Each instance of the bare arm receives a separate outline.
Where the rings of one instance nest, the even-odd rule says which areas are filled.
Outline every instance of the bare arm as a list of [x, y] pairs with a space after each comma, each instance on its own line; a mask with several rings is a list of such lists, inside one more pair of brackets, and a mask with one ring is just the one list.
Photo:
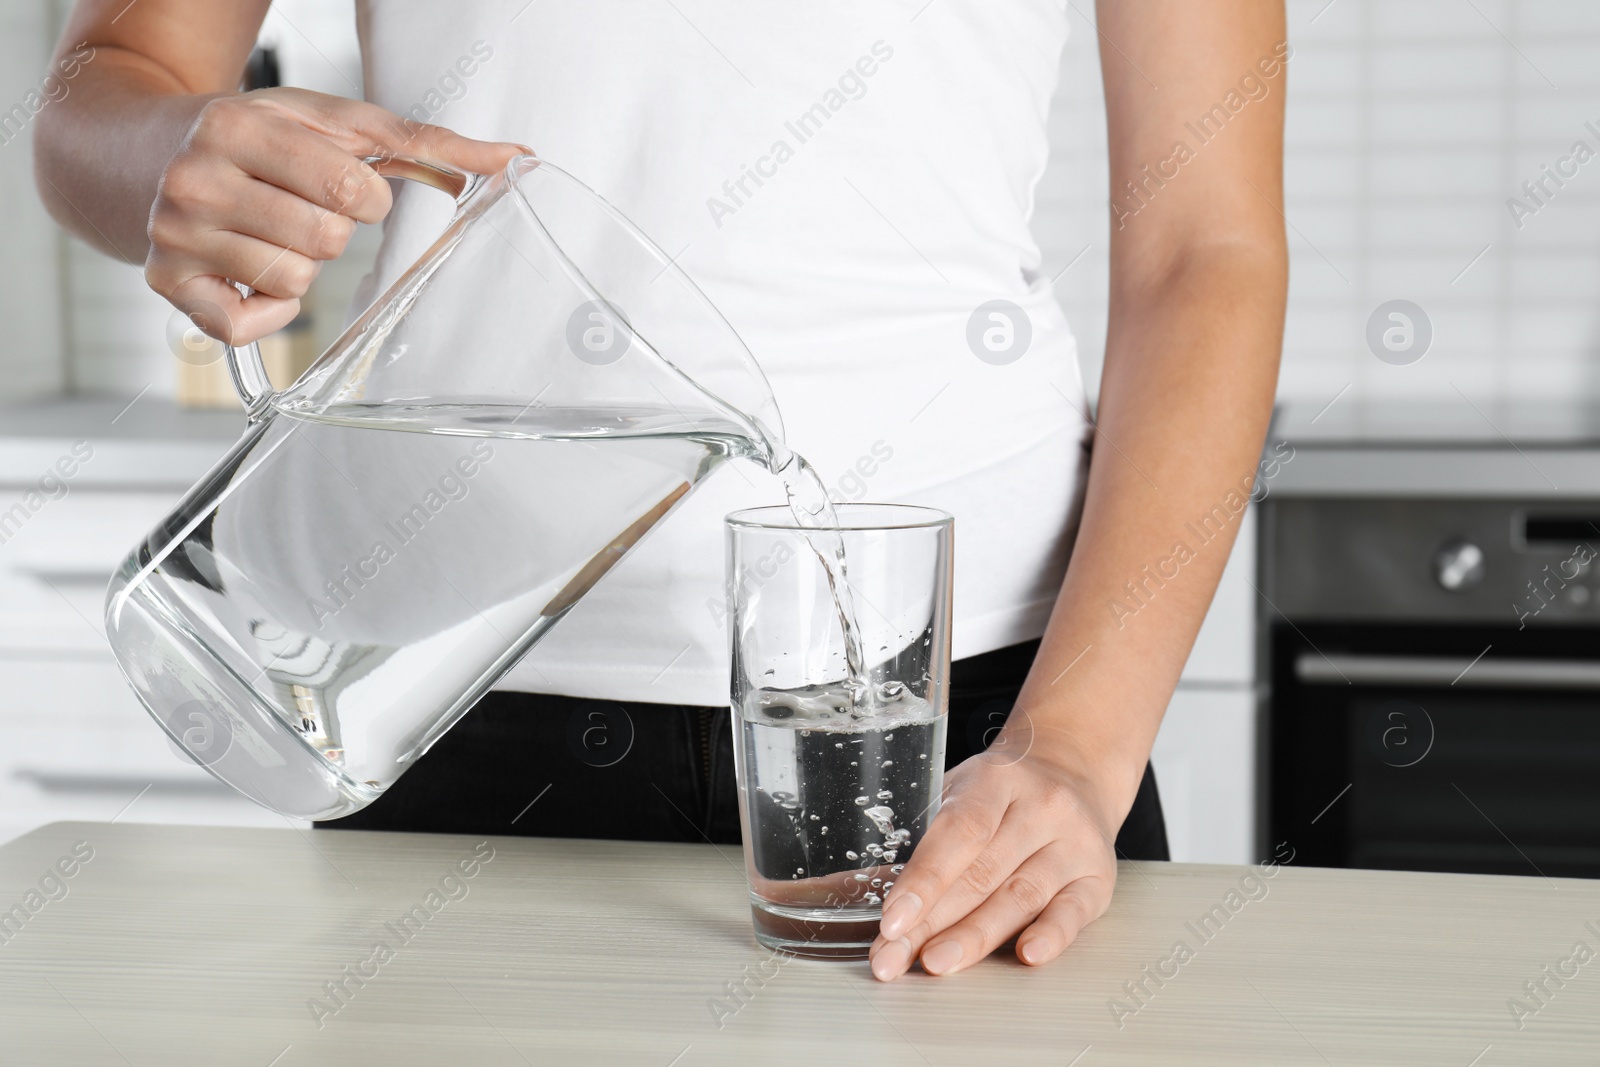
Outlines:
[[[1098, 0], [1113, 200], [1110, 318], [1098, 424], [1083, 521], [1068, 572], [1035, 663], [997, 746], [951, 772], [943, 809], [891, 894], [874, 954], [874, 974], [893, 979], [920, 955], [926, 970], [943, 975], [971, 965], [1018, 933], [1017, 956], [1030, 965], [1053, 959], [1108, 907], [1117, 872], [1111, 842], [1130, 809], [1158, 728], [1243, 518], [1274, 396], [1287, 285], [1287, 257], [1280, 203], [1285, 39], [1282, 0], [1231, 0], [1203, 5], [1177, 0]], [[1188, 526], [1220, 507], [1225, 518], [1203, 543]], [[1191, 127], [1218, 106], [1210, 127]]]
[[[1113, 206], [1110, 315], [1096, 439], [1082, 529], [1041, 656], [1020, 702], [1050, 734], [1066, 740], [1105, 783], [1117, 824], [1131, 805], [1156, 733], [1244, 517], [1237, 509], [1251, 493], [1276, 387], [1287, 286], [1287, 256], [1281, 202], [1284, 25], [1281, 0], [1236, 0], [1230, 4], [1136, 3], [1100, 0], [1102, 32], [1128, 50], [1127, 62], [1102, 40], [1108, 108]], [[1189, 128], [1231, 93], [1243, 106], [1203, 142]], [[1190, 528], [1220, 505], [1229, 520], [1204, 543]], [[1145, 168], [1178, 172], [1159, 187], [1149, 181], [1135, 200], [1126, 183], [1145, 183]], [[1167, 166], [1178, 139], [1192, 148], [1192, 160]], [[1090, 653], [1057, 684], [1050, 682], [1086, 646]], [[1254, 101], [1239, 88], [1245, 78], [1260, 88]], [[1133, 63], [1157, 79], [1158, 91], [1133, 69]], [[1125, 590], [1130, 579], [1140, 591], [1137, 600]], [[1262, 62], [1278, 76], [1262, 77]]]
[[242, 0], [227, 4], [161, 2], [128, 6], [115, 0], [81, 0], [72, 11], [57, 47], [56, 60], [91, 50], [69, 82], [68, 97], [41, 112], [36, 133], [36, 177], [45, 206], [62, 226], [103, 252], [141, 264], [148, 254], [147, 225], [162, 175], [205, 103], [215, 96], [235, 91], [271, 0]]
[[[321, 262], [342, 253], [356, 222], [377, 222], [391, 206], [388, 186], [360, 157], [388, 153], [420, 154], [480, 173], [502, 165], [519, 147], [475, 141], [402, 118], [371, 104], [293, 89], [236, 91], [270, 0], [139, 0], [78, 0], [58, 45], [56, 61], [75, 65], [66, 96], [41, 112], [35, 134], [37, 183], [46, 207], [62, 226], [107, 253], [144, 266], [148, 283], [217, 337], [243, 344], [292, 320]], [[245, 282], [258, 292], [244, 301], [228, 280]]]

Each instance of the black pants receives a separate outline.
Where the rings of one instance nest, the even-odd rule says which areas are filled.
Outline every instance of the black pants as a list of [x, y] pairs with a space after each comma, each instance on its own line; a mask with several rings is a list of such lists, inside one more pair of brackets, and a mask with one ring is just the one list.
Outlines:
[[[318, 826], [340, 828], [739, 844], [740, 830], [728, 709], [677, 705], [631, 704], [538, 694], [491, 692], [386, 793], [362, 812]], [[1012, 707], [1039, 645], [1032, 641], [955, 662], [952, 667], [946, 765], [948, 769], [983, 750]], [[1121, 858], [1165, 861], [1169, 858], [1163, 816], [1153, 774], [1148, 766], [1131, 810], [1115, 841]]]

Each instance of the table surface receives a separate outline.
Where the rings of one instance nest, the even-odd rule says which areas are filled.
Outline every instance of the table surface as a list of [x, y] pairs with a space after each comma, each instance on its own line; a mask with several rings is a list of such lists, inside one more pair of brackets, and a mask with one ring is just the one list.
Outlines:
[[[18, 904], [0, 943], [0, 1064], [296, 1067], [305, 1064], [596, 1065], [821, 1064], [842, 1053], [851, 1065], [1352, 1064], [1595, 1064], [1600, 1051], [1600, 901], [1600, 881], [1279, 868], [1267, 879], [1244, 867], [1124, 863], [1113, 908], [1054, 966], [1030, 971], [1005, 954], [947, 980], [914, 973], [889, 986], [873, 982], [864, 964], [774, 958], [751, 939], [744, 874], [738, 850], [695, 845], [60, 822], [0, 847], [0, 916]], [[1124, 984], [1142, 981], [1147, 992], [1133, 999]]]

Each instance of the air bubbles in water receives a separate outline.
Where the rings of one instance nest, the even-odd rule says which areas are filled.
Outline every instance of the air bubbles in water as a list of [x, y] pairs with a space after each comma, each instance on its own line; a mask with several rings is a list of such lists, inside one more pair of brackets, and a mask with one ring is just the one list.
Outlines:
[[[875, 806], [866, 809], [864, 813], [886, 837], [886, 843], [895, 844], [901, 843], [909, 837], [909, 831], [897, 830], [893, 827], [893, 809], [886, 806]], [[893, 836], [902, 834], [906, 836]]]

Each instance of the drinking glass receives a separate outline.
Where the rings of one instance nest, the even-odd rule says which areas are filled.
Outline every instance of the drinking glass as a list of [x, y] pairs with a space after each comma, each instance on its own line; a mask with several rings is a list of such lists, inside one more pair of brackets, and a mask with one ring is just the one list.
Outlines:
[[[951, 623], [952, 517], [940, 511], [906, 504], [838, 504], [838, 531], [801, 523], [787, 506], [738, 511], [727, 517], [728, 591], [732, 649], [731, 715], [745, 857], [756, 938], [769, 948], [812, 958], [863, 958], [877, 933], [883, 901], [938, 810], [944, 764]], [[858, 680], [849, 676], [846, 629], [827, 565], [841, 545], [846, 569], [837, 579], [848, 585], [864, 667]]]

